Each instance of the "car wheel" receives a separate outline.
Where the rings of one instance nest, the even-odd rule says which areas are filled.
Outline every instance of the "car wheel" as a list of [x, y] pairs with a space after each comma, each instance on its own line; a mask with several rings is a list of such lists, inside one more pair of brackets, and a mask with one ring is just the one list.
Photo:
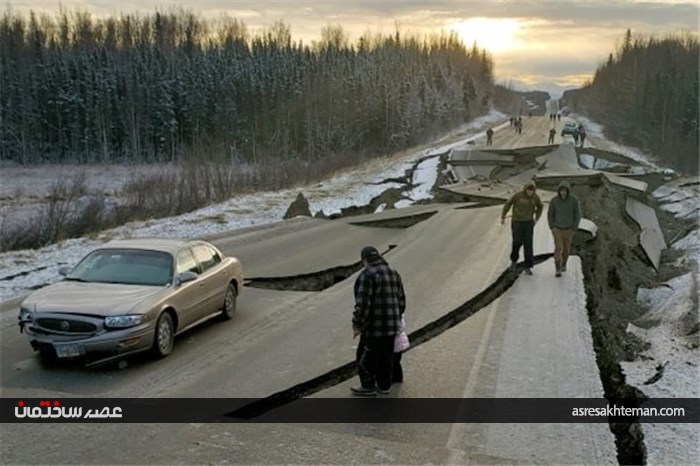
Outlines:
[[174, 327], [172, 317], [168, 312], [163, 312], [158, 319], [156, 326], [153, 345], [153, 354], [158, 357], [161, 358], [168, 356], [171, 352], [174, 344]]
[[234, 284], [230, 283], [227, 288], [222, 312], [221, 315], [222, 319], [227, 320], [231, 320], [235, 314], [237, 305], [236, 301], [237, 297], [236, 289]]

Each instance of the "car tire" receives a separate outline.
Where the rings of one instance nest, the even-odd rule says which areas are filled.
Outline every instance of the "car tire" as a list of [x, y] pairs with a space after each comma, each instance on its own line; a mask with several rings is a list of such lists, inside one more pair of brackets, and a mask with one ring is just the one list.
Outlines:
[[236, 311], [237, 305], [237, 294], [235, 285], [233, 283], [229, 283], [226, 291], [223, 308], [222, 307], [221, 318], [224, 320], [231, 320], [234, 316]]
[[174, 345], [174, 326], [172, 317], [169, 312], [163, 312], [159, 317], [155, 328], [152, 352], [157, 358], [164, 358], [170, 354]]

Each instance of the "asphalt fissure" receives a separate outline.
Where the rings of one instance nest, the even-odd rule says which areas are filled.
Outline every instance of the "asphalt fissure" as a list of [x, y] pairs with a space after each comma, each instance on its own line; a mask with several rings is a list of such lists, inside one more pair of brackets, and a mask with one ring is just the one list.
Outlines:
[[[514, 284], [524, 268], [524, 264], [520, 264], [515, 271], [506, 270], [489, 286], [473, 298], [441, 317], [412, 332], [409, 336], [412, 345], [407, 351], [417, 347], [437, 337], [449, 329], [457, 325], [487, 306], [500, 297]], [[226, 414], [226, 416], [241, 419], [252, 420], [261, 415], [299, 399], [304, 398], [348, 380], [357, 374], [356, 361], [351, 361], [321, 375], [300, 383], [244, 406], [232, 412]], [[543, 254], [535, 257], [535, 263], [541, 263], [551, 258], [553, 254]]]
[[[635, 322], [647, 312], [637, 301], [637, 292], [640, 287], [652, 288], [669, 279], [686, 272], [673, 265], [671, 249], [664, 251], [658, 273], [652, 268], [638, 241], [639, 227], [624, 214], [626, 198], [629, 194], [607, 182], [595, 187], [576, 185], [572, 189], [581, 201], [584, 214], [598, 226], [597, 236], [591, 240], [577, 235], [574, 244], [574, 253], [580, 256], [582, 261], [588, 313], [596, 358], [606, 399], [644, 400], [646, 396], [640, 389], [627, 383], [621, 362], [635, 360], [649, 345], [626, 330], [630, 322]], [[639, 422], [626, 423], [610, 423], [610, 428], [615, 437], [619, 464], [646, 464], [647, 455], [643, 431]], [[657, 208], [656, 212], [665, 237], [673, 238], [686, 231], [689, 224]], [[641, 200], [654, 208], [658, 204], [653, 197], [639, 194]]]
[[[248, 287], [281, 291], [297, 291], [318, 292], [323, 291], [348, 278], [363, 268], [363, 262], [359, 261], [349, 265], [339, 266], [315, 272], [291, 276], [273, 277], [260, 277], [247, 279], [245, 285]], [[395, 248], [397, 245], [389, 245], [388, 249], [381, 254], [383, 255]]]

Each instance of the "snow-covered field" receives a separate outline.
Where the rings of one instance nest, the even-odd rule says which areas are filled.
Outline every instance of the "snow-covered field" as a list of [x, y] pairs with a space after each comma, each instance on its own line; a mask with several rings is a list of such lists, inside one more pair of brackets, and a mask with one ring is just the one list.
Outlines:
[[[417, 161], [424, 159], [415, 171], [413, 181], [414, 187], [409, 194], [412, 200], [401, 201], [400, 207], [405, 207], [418, 200], [428, 198], [436, 178], [439, 159], [430, 155], [443, 153], [468, 141], [483, 138], [482, 128], [506, 120], [506, 115], [493, 110], [489, 113], [453, 131], [429, 147], [371, 161], [359, 167], [340, 173], [321, 183], [290, 189], [237, 196], [225, 202], [213, 205], [176, 217], [131, 223], [103, 232], [95, 239], [83, 238], [72, 239], [36, 250], [13, 251], [0, 254], [0, 302], [26, 293], [29, 289], [59, 280], [58, 269], [62, 266], [73, 265], [91, 249], [111, 239], [140, 237], [197, 238], [255, 225], [261, 225], [281, 220], [290, 204], [299, 192], [303, 192], [309, 202], [311, 211], [315, 213], [322, 210], [326, 214], [338, 213], [341, 208], [356, 205], [364, 205], [390, 187], [400, 187], [398, 183], [379, 183], [385, 179], [403, 176]], [[104, 173], [95, 182], [106, 189], [117, 189], [131, 173], [130, 168], [113, 170], [115, 179], [110, 181]], [[39, 194], [49, 187], [51, 183], [39, 183]], [[30, 173], [22, 173], [25, 186]]]

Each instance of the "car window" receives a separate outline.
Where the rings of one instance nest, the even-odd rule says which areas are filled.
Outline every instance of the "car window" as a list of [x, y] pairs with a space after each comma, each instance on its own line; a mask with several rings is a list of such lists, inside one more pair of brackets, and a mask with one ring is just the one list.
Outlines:
[[92, 252], [81, 261], [65, 279], [86, 282], [158, 286], [162, 286], [170, 283], [172, 276], [172, 256], [164, 252], [134, 249], [101, 249]]
[[179, 252], [177, 258], [177, 266], [176, 270], [177, 276], [185, 272], [193, 272], [199, 275], [200, 270], [198, 265], [191, 252], [190, 249], [186, 249]]
[[205, 245], [198, 245], [193, 248], [194, 255], [197, 260], [201, 265], [204, 271], [208, 270], [215, 266], [217, 263], [221, 262], [221, 258], [210, 248]]

